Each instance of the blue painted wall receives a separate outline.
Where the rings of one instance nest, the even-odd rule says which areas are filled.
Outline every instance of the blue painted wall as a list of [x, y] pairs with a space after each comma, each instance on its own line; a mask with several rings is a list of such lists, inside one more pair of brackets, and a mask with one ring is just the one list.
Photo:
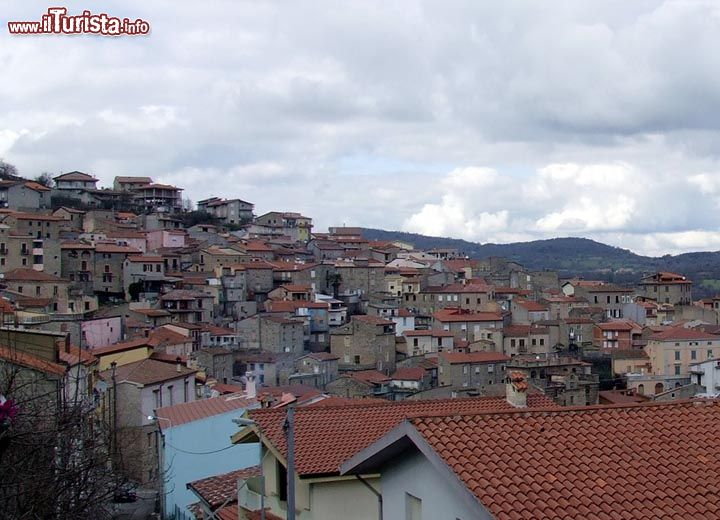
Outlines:
[[244, 415], [245, 409], [238, 409], [231, 412], [206, 418], [174, 427], [164, 428], [164, 438], [163, 457], [165, 469], [165, 508], [166, 518], [172, 518], [176, 505], [183, 509], [188, 505], [198, 501], [197, 496], [186, 488], [186, 483], [258, 464], [260, 459], [260, 451], [259, 444], [239, 444], [215, 453], [207, 453], [231, 446], [231, 436], [240, 429], [231, 419]]

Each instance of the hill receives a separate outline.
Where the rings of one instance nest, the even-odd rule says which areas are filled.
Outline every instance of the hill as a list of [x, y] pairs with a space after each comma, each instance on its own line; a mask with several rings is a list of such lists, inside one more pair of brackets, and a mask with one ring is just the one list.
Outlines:
[[638, 281], [641, 276], [660, 270], [672, 271], [684, 274], [695, 282], [693, 297], [713, 295], [720, 290], [720, 252], [696, 252], [658, 257], [650, 257], [636, 254], [629, 250], [611, 246], [585, 238], [570, 237], [504, 244], [481, 244], [458, 239], [434, 237], [411, 233], [366, 228], [363, 233], [366, 238], [373, 240], [399, 240], [411, 243], [418, 249], [455, 248], [470, 258], [504, 257], [517, 262], [531, 270], [557, 270], [561, 277], [582, 276], [589, 279], [598, 279], [630, 284]]

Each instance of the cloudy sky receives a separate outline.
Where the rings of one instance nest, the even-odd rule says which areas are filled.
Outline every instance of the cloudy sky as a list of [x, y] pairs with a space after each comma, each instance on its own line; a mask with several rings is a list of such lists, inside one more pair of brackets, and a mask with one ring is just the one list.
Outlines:
[[[713, 1], [514, 1], [440, 0], [433, 2], [379, 0], [264, 2], [258, 0], [53, 2], [10, 0], [0, 9], [0, 155], [27, 176], [76, 170], [92, 172], [107, 186], [116, 175], [144, 175], [181, 186], [194, 202], [208, 196], [238, 197], [254, 202], [258, 213], [279, 209], [303, 212], [314, 218], [317, 230], [343, 223], [489, 242], [505, 242], [559, 236], [583, 236], [651, 255], [720, 248], [720, 3]], [[72, 14], [101, 5], [109, 15], [149, 20], [152, 32], [145, 37], [51, 36], [9, 36], [6, 21], [38, 20], [49, 5], [66, 5]]]

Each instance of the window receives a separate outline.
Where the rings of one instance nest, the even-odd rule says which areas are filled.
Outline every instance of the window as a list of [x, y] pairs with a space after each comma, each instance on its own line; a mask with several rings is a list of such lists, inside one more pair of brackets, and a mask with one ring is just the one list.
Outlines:
[[287, 501], [287, 477], [288, 479], [287, 471], [285, 466], [281, 464], [279, 460], [276, 460], [277, 478], [277, 487], [278, 485], [277, 494], [279, 501]]
[[23, 291], [23, 286], [18, 286], [18, 293], [21, 293], [22, 295]]
[[712, 349], [708, 349], [707, 352], [707, 358], [712, 358], [713, 356], [713, 351]]
[[489, 364], [487, 368], [488, 373], [493, 373], [494, 371], [494, 366], [493, 364]]
[[173, 385], [170, 385], [167, 387], [169, 399], [169, 404], [171, 407], [174, 403], [173, 389]]
[[406, 492], [405, 495], [405, 520], [422, 520], [422, 503], [421, 499], [410, 494]]
[[155, 403], [155, 408], [160, 408], [162, 405], [162, 397], [160, 391], [160, 389], [154, 389], [153, 392]]
[[510, 343], [511, 348], [514, 348], [516, 345], [516, 340], [511, 338]]
[[468, 365], [463, 365], [463, 374], [467, 374], [468, 372]]
[[40, 286], [36, 286], [35, 291], [36, 296], [39, 296], [41, 293], [41, 288]]
[[694, 350], [692, 350], [691, 353], [691, 360], [696, 360], [697, 358], [697, 352]]
[[681, 366], [679, 365], [675, 365], [674, 368], [674, 374], [676, 375], [680, 375], [681, 371]]
[[674, 358], [677, 362], [678, 361], [681, 359], [681, 352], [679, 351], [675, 351], [674, 354]]
[[355, 356], [354, 357], [354, 364], [359, 365], [360, 363], [360, 357], [361, 356], [357, 355]]
[[475, 368], [475, 374], [480, 374], [480, 368], [481, 367], [477, 366]]

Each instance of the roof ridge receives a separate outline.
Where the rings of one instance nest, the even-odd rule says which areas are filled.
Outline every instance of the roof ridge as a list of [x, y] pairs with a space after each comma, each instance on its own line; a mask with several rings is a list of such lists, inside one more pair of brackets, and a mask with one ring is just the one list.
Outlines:
[[485, 410], [457, 412], [436, 412], [411, 414], [406, 418], [410, 420], [452, 417], [480, 416], [487, 416], [521, 414], [530, 414], [534, 415], [583, 413], [601, 410], [626, 409], [639, 409], [663, 407], [683, 407], [704, 405], [705, 406], [720, 405], [720, 401], [712, 398], [686, 399], [660, 402], [656, 401], [650, 401], [639, 403], [625, 403], [583, 406], [549, 408], [533, 408], [529, 407], [500, 410]]

